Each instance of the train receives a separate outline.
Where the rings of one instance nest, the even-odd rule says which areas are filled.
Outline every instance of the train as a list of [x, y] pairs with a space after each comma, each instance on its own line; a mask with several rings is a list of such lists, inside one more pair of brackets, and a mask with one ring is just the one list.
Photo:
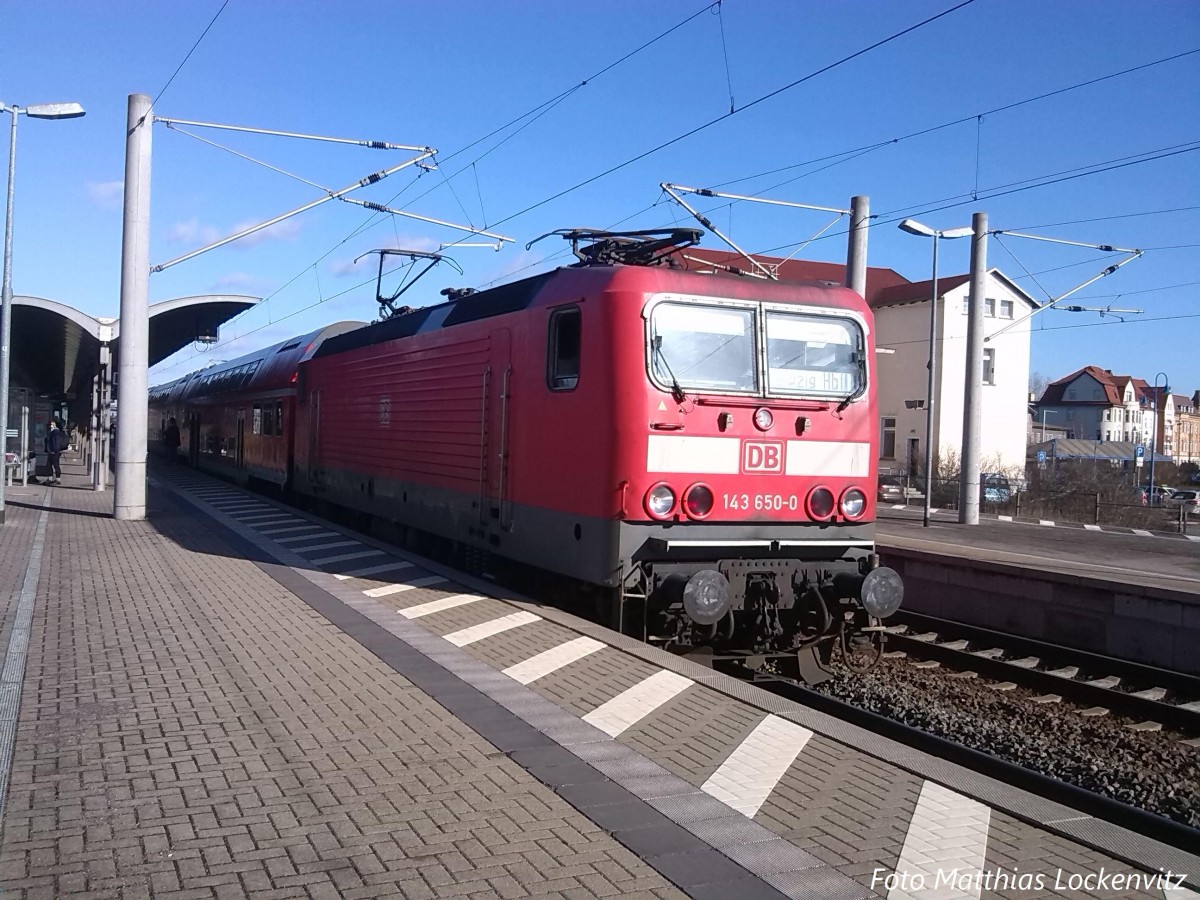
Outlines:
[[904, 585], [896, 572], [880, 564], [874, 540], [878, 447], [873, 316], [862, 296], [834, 282], [782, 282], [689, 263], [681, 252], [696, 235], [573, 231], [574, 263], [488, 290], [445, 290], [446, 302], [402, 310], [373, 324], [338, 322], [150, 389], [150, 421], [155, 441], [174, 417], [181, 432], [177, 453], [193, 466], [235, 481], [271, 486], [302, 503], [329, 505], [409, 534], [435, 539], [481, 569], [497, 562], [543, 573], [613, 629], [696, 659], [762, 668], [811, 681], [827, 678], [832, 660], [864, 672], [882, 656], [886, 619], [901, 605]]

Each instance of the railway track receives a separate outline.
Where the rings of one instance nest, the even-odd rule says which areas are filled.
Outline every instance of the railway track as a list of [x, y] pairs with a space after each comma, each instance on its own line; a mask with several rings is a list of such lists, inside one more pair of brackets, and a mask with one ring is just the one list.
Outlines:
[[1020, 686], [1038, 692], [1033, 701], [1046, 704], [1069, 702], [1081, 707], [1081, 714], [1088, 716], [1117, 715], [1132, 721], [1129, 727], [1146, 732], [1166, 728], [1184, 734], [1186, 742], [1200, 747], [1200, 678], [1127, 661], [909, 612], [901, 612], [888, 630], [889, 655], [897, 659], [902, 654], [919, 666], [925, 663], [948, 667], [968, 677], [972, 674], [991, 680], [993, 689], [1008, 690]]
[[[860, 707], [789, 679], [733, 667], [723, 670], [761, 688], [875, 732], [912, 747], [958, 764], [1011, 785], [1059, 802], [1099, 819], [1117, 823], [1138, 833], [1192, 853], [1200, 838], [1200, 830], [1162, 815], [1121, 801], [950, 739], [936, 735], [898, 720]], [[1129, 857], [1128, 862], [1138, 864], [1138, 860]]]

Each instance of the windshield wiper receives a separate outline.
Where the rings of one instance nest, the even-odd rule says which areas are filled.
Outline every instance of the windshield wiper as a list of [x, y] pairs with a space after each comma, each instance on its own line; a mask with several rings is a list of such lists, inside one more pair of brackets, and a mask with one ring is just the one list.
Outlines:
[[[866, 379], [865, 353], [861, 341], [854, 354], [860, 379], [860, 383], [865, 385]], [[860, 394], [862, 390], [856, 390], [841, 401], [836, 409], [836, 413], [840, 414], [847, 408], [854, 398]]]
[[676, 403], [683, 403], [687, 398], [687, 396], [673, 372], [662, 350], [662, 335], [655, 335], [652, 340], [652, 348], [657, 360], [661, 362], [671, 380], [671, 393]]

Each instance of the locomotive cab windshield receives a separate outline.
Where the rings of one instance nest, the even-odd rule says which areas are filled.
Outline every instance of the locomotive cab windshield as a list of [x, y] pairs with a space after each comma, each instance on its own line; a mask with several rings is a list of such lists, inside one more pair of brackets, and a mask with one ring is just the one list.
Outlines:
[[813, 313], [776, 309], [767, 304], [662, 295], [651, 302], [647, 318], [647, 365], [653, 383], [676, 394], [688, 389], [703, 393], [756, 395], [784, 398], [854, 398], [866, 390], [865, 341], [863, 325], [849, 314]]

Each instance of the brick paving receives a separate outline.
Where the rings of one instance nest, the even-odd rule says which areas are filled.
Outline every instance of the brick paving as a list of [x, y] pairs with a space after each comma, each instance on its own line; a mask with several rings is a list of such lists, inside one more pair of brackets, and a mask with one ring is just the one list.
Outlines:
[[[54, 489], [33, 622], [0, 855], [0, 884], [7, 895], [30, 897], [357, 897], [682, 896], [667, 880], [413, 685], [188, 516], [153, 493], [146, 522], [118, 522], [107, 517], [113, 495], [68, 487]], [[11, 507], [0, 550], [7, 610], [37, 510]]]

